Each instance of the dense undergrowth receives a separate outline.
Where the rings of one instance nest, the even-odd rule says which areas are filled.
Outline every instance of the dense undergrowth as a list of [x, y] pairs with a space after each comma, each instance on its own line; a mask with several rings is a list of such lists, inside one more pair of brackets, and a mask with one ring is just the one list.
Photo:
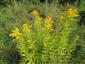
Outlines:
[[57, 1], [51, 4], [45, 3], [40, 3], [33, 0], [29, 1], [31, 2], [26, 2], [23, 0], [25, 2], [11, 2], [11, 4], [7, 3], [8, 4], [3, 4], [6, 6], [1, 6], [0, 15], [0, 64], [84, 64], [85, 62], [85, 26], [81, 25], [83, 26], [78, 25], [78, 20], [80, 19], [79, 12], [81, 11], [85, 11], [85, 8], [83, 7], [85, 4], [83, 0], [80, 5], [80, 6], [69, 5], [65, 7], [64, 6], [60, 6], [57, 2]]

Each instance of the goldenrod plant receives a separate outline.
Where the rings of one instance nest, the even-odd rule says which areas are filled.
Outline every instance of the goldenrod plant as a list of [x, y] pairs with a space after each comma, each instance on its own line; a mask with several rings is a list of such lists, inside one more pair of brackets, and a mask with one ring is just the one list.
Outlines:
[[60, 18], [60, 22], [62, 25], [62, 30], [58, 32], [55, 32], [58, 30], [56, 29], [57, 27], [54, 28], [54, 20], [50, 17], [52, 16], [48, 16], [44, 19], [41, 17], [40, 16], [37, 10], [35, 10], [32, 12], [31, 13], [31, 14], [33, 17], [34, 18], [32, 23], [30, 24], [31, 23], [26, 23], [22, 25], [22, 29], [16, 28], [13, 29], [9, 36], [13, 37], [13, 41], [16, 42], [17, 42], [17, 47], [20, 53], [21, 57], [20, 64], [68, 64], [70, 59], [71, 57], [72, 59], [72, 54], [74, 51], [75, 49], [76, 51], [76, 46], [79, 39], [79, 35], [75, 35], [75, 36], [74, 38], [72, 34], [73, 32], [74, 24], [76, 20], [75, 21], [75, 17], [79, 16], [78, 13], [79, 12], [75, 9], [71, 8], [68, 9], [60, 16], [61, 20]]

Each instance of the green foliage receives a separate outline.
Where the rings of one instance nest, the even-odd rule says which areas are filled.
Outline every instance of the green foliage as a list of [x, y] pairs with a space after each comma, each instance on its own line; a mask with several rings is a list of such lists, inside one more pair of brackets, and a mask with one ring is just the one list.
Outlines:
[[[38, 16], [37, 12], [38, 13], [37, 11], [33, 11], [32, 14], [35, 16], [33, 21], [32, 26], [33, 29], [28, 29], [32, 31], [28, 32], [24, 32], [26, 33], [23, 32], [23, 34], [22, 32], [24, 28], [22, 26], [22, 30], [20, 30], [20, 34], [21, 32], [22, 34], [19, 36], [19, 34], [14, 31], [14, 32], [10, 34], [12, 35], [10, 36], [15, 37], [13, 36], [18, 37], [13, 41], [17, 42], [17, 48], [18, 48], [21, 55], [22, 60], [21, 60], [20, 64], [27, 64], [25, 63], [31, 64], [29, 63], [34, 64], [57, 64], [55, 63], [62, 64], [68, 64], [68, 62], [70, 59], [71, 57], [72, 59], [72, 54], [70, 53], [73, 53], [76, 48], [77, 42], [79, 38], [79, 36], [75, 35], [75, 37], [73, 37], [72, 32], [75, 30], [71, 28], [74, 28], [75, 23], [75, 19], [71, 18], [68, 18], [68, 15], [64, 15], [67, 17], [63, 18], [66, 20], [63, 20], [59, 21], [59, 24], [62, 24], [62, 30], [60, 31], [55, 32], [57, 31], [54, 30], [57, 30], [57, 28], [60, 30], [57, 25], [57, 27], [54, 26], [56, 28], [52, 30], [54, 31], [51, 31], [50, 31], [47, 29], [45, 29], [51, 25], [50, 23], [47, 23], [47, 25], [45, 28], [43, 24], [45, 23], [41, 21], [44, 19], [41, 20], [41, 18], [42, 17]], [[51, 18], [49, 17], [45, 19], [47, 22], [50, 22]], [[27, 28], [27, 24], [25, 27], [26, 30], [28, 30]], [[51, 29], [53, 27], [52, 25], [49, 29]], [[61, 23], [64, 22], [64, 24]], [[17, 35], [14, 35], [15, 34]]]

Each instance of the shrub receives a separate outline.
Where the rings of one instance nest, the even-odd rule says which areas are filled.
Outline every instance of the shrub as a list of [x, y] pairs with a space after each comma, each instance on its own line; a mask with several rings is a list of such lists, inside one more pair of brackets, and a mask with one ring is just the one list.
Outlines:
[[72, 54], [76, 48], [77, 42], [79, 38], [79, 36], [77, 35], [75, 35], [75, 38], [72, 33], [73, 33], [74, 29], [73, 30], [76, 19], [74, 18], [78, 16], [77, 10], [75, 9], [70, 8], [66, 10], [60, 17], [59, 21], [59, 25], [55, 26], [54, 25], [53, 19], [49, 16], [48, 16], [44, 19], [40, 17], [39, 13], [35, 10], [30, 14], [32, 15], [34, 19], [32, 21], [34, 22], [30, 23], [26, 23], [22, 25], [22, 29], [21, 29], [17, 27], [15, 27], [12, 31], [9, 36], [13, 37], [14, 38], [13, 41], [17, 43], [17, 47], [21, 56], [20, 64], [57, 64], [55, 63], [62, 64], [68, 64], [68, 63], [70, 59], [71, 57], [72, 59]]

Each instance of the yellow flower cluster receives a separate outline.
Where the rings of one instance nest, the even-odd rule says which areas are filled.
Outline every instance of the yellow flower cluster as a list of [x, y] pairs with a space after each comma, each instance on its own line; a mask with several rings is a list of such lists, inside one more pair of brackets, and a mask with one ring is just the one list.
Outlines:
[[20, 33], [18, 28], [14, 28], [16, 29], [12, 30], [12, 33], [8, 36], [15, 37], [17, 40], [21, 34], [22, 33]]
[[27, 24], [23, 24], [22, 28], [23, 27], [22, 31], [24, 32], [22, 33], [29, 32], [31, 31], [31, 25]]
[[[17, 28], [16, 28], [12, 30], [12, 33], [8, 36], [15, 37], [17, 39], [18, 39], [20, 35], [22, 35], [22, 33], [20, 33], [19, 29]], [[30, 32], [31, 30], [31, 25], [25, 23], [25, 24], [22, 25], [22, 29], [23, 33]]]
[[35, 25], [39, 26], [37, 25], [41, 24], [40, 20], [41, 22], [41, 16], [40, 18], [39, 14], [37, 10], [35, 10], [31, 12], [31, 16], [32, 14], [35, 18], [34, 19]]
[[53, 21], [52, 20], [50, 16], [48, 16], [45, 20], [45, 21], [44, 25], [47, 30], [52, 30]]
[[69, 18], [73, 18], [78, 16], [78, 11], [75, 9], [69, 8], [68, 10], [67, 8], [66, 14], [68, 17]]
[[38, 16], [39, 15], [37, 11], [38, 10], [35, 10], [30, 13], [34, 16]]

